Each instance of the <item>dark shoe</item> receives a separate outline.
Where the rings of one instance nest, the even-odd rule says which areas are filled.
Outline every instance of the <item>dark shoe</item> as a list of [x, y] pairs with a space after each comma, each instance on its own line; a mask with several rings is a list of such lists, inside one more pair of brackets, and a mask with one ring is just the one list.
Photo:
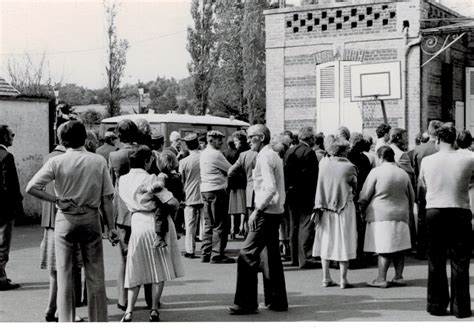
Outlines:
[[54, 313], [50, 314], [45, 314], [45, 321], [48, 322], [58, 322], [58, 318], [56, 317]]
[[201, 240], [197, 235], [195, 238], [195, 242], [201, 242]]
[[132, 313], [130, 312], [126, 312], [122, 318], [120, 322], [132, 322]]
[[434, 310], [432, 311], [428, 311], [429, 314], [435, 316], [446, 316], [450, 315], [447, 310], [442, 310], [438, 311]]
[[201, 262], [204, 263], [209, 263], [211, 258], [210, 259], [210, 255], [202, 255], [201, 258]]
[[157, 309], [151, 309], [150, 313], [149, 322], [159, 322], [160, 320], [160, 318], [159, 313]]
[[0, 287], [0, 291], [4, 291], [11, 290], [15, 289], [20, 288], [20, 284], [14, 283], [9, 279], [7, 279], [5, 283], [1, 286]]
[[230, 236], [230, 240], [235, 240], [236, 237], [235, 234], [231, 233]]
[[229, 314], [234, 315], [242, 315], [257, 314], [258, 312], [258, 308], [253, 309], [241, 308], [243, 307], [236, 305], [235, 305], [228, 307], [229, 313]]
[[193, 253], [185, 253], [184, 256], [185, 258], [194, 259], [196, 258], [195, 254]]
[[405, 280], [403, 278], [397, 279], [393, 278], [389, 283], [390, 285], [399, 287], [403, 287], [407, 285]]
[[213, 257], [210, 262], [214, 264], [231, 264], [236, 262], [235, 259], [225, 256], [220, 256], [216, 257]]
[[123, 311], [127, 310], [126, 309], [126, 305], [122, 305], [118, 303], [117, 304], [117, 308]]

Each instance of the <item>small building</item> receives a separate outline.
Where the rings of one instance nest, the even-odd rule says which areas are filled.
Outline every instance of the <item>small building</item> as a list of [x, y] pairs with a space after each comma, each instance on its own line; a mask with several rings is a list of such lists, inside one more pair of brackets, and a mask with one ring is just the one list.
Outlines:
[[[435, 119], [454, 122], [457, 128], [474, 129], [474, 21], [434, 1], [428, 0], [375, 0], [345, 1], [333, 0], [295, 7], [272, 9], [265, 12], [266, 33], [267, 107], [267, 124], [272, 131], [296, 130], [309, 124], [326, 133], [331, 133], [336, 126], [344, 125], [355, 131], [372, 134], [383, 119], [380, 102], [368, 97], [356, 99], [355, 91], [371, 90], [383, 100], [384, 87], [390, 95], [384, 102], [387, 114], [387, 120], [392, 127], [400, 127], [408, 130], [410, 144], [418, 132], [426, 129], [429, 121]], [[381, 79], [390, 76], [391, 81]]]
[[[41, 215], [41, 204], [39, 200], [25, 193], [25, 189], [28, 182], [32, 177], [42, 166], [44, 157], [49, 153], [54, 141], [53, 129], [55, 105], [53, 100], [43, 97], [31, 97], [23, 96], [7, 82], [0, 77], [0, 125], [5, 124], [12, 128], [15, 134], [13, 146], [8, 149], [14, 154], [22, 194], [24, 198], [23, 203], [27, 222], [37, 218]], [[18, 219], [20, 223], [22, 219]]]

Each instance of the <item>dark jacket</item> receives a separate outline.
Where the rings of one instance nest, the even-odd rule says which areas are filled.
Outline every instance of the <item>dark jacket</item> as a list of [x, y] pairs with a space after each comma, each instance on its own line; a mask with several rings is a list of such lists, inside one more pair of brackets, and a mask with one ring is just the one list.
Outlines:
[[20, 192], [20, 187], [13, 154], [12, 154], [0, 146], [0, 206], [0, 224], [10, 220], [15, 217], [23, 214], [23, 210], [22, 201], [23, 197]]
[[414, 161], [413, 162], [416, 179], [418, 179], [421, 166], [421, 162], [424, 157], [431, 155], [439, 151], [438, 150], [436, 146], [436, 145], [434, 140], [431, 140], [426, 143], [424, 143], [415, 147], [413, 154]]
[[302, 207], [306, 209], [313, 209], [314, 203], [319, 167], [316, 155], [313, 149], [308, 145], [301, 141], [300, 143], [287, 151], [284, 158], [284, 165], [285, 185], [287, 193], [287, 200], [290, 206]]

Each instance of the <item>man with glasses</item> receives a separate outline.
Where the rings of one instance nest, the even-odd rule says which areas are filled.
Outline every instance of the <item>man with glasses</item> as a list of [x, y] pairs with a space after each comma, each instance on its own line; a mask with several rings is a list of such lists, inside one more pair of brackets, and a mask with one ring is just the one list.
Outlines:
[[282, 262], [280, 256], [278, 231], [284, 209], [285, 194], [283, 164], [277, 153], [270, 146], [270, 131], [266, 126], [260, 124], [251, 126], [248, 130], [248, 139], [252, 150], [258, 152], [253, 176], [255, 196], [255, 208], [248, 220], [249, 233], [239, 254], [237, 268], [237, 281], [234, 305], [229, 307], [230, 315], [258, 314], [258, 273], [261, 262], [260, 255], [265, 247], [267, 251], [262, 261], [263, 267], [265, 295], [265, 305], [269, 310], [278, 311], [288, 311], [288, 306]]
[[15, 135], [11, 129], [6, 125], [0, 125], [0, 199], [2, 207], [0, 209], [0, 291], [10, 290], [19, 288], [20, 285], [12, 282], [7, 276], [5, 269], [9, 256], [14, 220], [23, 214], [22, 197], [20, 190], [17, 172], [13, 155], [9, 152], [7, 148], [12, 146], [13, 140]]

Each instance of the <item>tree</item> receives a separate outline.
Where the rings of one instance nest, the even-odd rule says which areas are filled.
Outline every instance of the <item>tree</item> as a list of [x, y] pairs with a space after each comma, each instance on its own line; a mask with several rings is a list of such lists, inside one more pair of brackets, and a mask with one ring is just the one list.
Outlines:
[[266, 83], [265, 72], [265, 24], [263, 11], [268, 8], [268, 4], [266, 0], [255, 0], [251, 1], [246, 1], [244, 5], [244, 15], [242, 27], [242, 48], [244, 87], [244, 96], [246, 100], [248, 115], [248, 119], [251, 124], [259, 123], [263, 123], [266, 109], [265, 94], [265, 87]]
[[[194, 23], [194, 28], [188, 27], [188, 40], [187, 49], [191, 56], [191, 61], [187, 67], [193, 79], [195, 99], [193, 103], [196, 108], [194, 113], [204, 115], [208, 107], [209, 95], [209, 89], [212, 81], [217, 59], [216, 47], [215, 24], [212, 1], [210, 0], [192, 0], [191, 13]], [[200, 8], [200, 1], [202, 5]]]
[[107, 81], [107, 110], [110, 116], [117, 116], [120, 112], [120, 101], [121, 97], [120, 88], [120, 83], [125, 69], [126, 61], [126, 53], [129, 47], [128, 41], [125, 39], [120, 39], [118, 36], [115, 23], [115, 19], [118, 11], [117, 4], [112, 0], [107, 1], [105, 0], [104, 5], [106, 16], [108, 46], [107, 50], [108, 62], [106, 67]]
[[11, 85], [17, 89], [21, 94], [29, 96], [44, 96], [51, 97], [53, 89], [51, 78], [49, 74], [49, 66], [47, 62], [45, 52], [41, 55], [38, 61], [34, 61], [32, 55], [26, 52], [23, 56], [22, 60], [9, 60], [7, 66], [8, 73], [11, 81]]
[[169, 79], [164, 77], [157, 77], [156, 81], [151, 85], [149, 90], [150, 96], [150, 102], [149, 106], [153, 109], [160, 113], [167, 113], [178, 109], [178, 105], [177, 96], [179, 90], [179, 86], [177, 82], [174, 78]]
[[245, 117], [245, 99], [243, 96], [243, 72], [242, 49], [241, 36], [243, 16], [243, 5], [239, 2], [228, 2], [224, 0], [219, 0], [216, 4], [216, 22], [217, 52], [219, 55], [218, 67], [213, 80], [210, 93], [210, 100], [212, 113], [219, 111], [240, 118]]

